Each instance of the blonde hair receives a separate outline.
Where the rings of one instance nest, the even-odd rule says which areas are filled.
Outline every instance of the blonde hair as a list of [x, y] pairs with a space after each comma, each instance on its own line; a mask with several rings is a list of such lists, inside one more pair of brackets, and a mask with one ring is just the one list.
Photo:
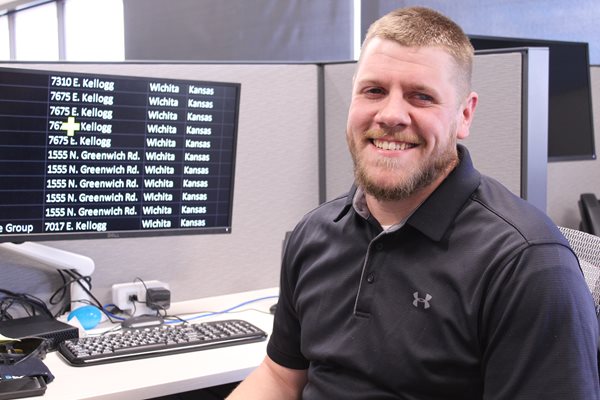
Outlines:
[[362, 48], [364, 49], [369, 40], [375, 37], [394, 41], [403, 46], [410, 47], [439, 47], [446, 51], [455, 61], [457, 68], [457, 76], [459, 80], [459, 93], [467, 95], [471, 88], [471, 81], [473, 57], [474, 50], [469, 39], [457, 24], [445, 16], [434, 10], [423, 7], [408, 7], [394, 10], [379, 19], [372, 24], [367, 32]]

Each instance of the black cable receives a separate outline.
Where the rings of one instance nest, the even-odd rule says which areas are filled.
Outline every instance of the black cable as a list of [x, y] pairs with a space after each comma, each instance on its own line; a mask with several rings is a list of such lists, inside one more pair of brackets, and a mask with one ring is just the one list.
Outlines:
[[0, 299], [0, 320], [9, 320], [14, 318], [12, 314], [8, 311], [13, 307], [18, 305], [26, 312], [28, 316], [34, 316], [40, 314], [46, 315], [53, 319], [54, 317], [45, 302], [35, 296], [25, 293], [16, 293], [6, 289], [0, 289], [0, 291], [3, 295]]
[[140, 281], [146, 291], [148, 290], [148, 288], [144, 280], [139, 277], [136, 277], [133, 282], [134, 284], [136, 281]]
[[[75, 302], [88, 303], [95, 306], [102, 312], [103, 312], [111, 323], [120, 323], [112, 319], [111, 315], [106, 311], [99, 300], [92, 294], [91, 289], [92, 285], [90, 276], [84, 276], [75, 270], [61, 270], [71, 277], [70, 284], [78, 284], [87, 294], [95, 303], [91, 303], [88, 299], [71, 299], [71, 302]], [[87, 287], [83, 282], [87, 283]]]
[[62, 306], [58, 310], [55, 315], [57, 317], [65, 313], [69, 310], [70, 306], [68, 293], [69, 293], [70, 284], [74, 281], [66, 279], [65, 274], [62, 270], [58, 270], [59, 275], [62, 281], [62, 285], [50, 296], [49, 303], [52, 305], [58, 305], [62, 303]]
[[[144, 305], [148, 304], [145, 302], [147, 301], [143, 301], [136, 299], [132, 300], [131, 299], [131, 303], [133, 304], [132, 316], [135, 316], [137, 308], [136, 305], [138, 303]], [[155, 312], [156, 316], [160, 316], [160, 312], [161, 308], [164, 312], [165, 310], [165, 316], [167, 315], [166, 310], [165, 308], [158, 305], [155, 306], [160, 307], [155, 310]]]
[[156, 314], [157, 316], [161, 316], [160, 314], [161, 314], [161, 310], [164, 314], [165, 315], [162, 315], [163, 318], [167, 317], [168, 315], [167, 309], [162, 306], [158, 305], [159, 304], [154, 304], [154, 306], [158, 308], [154, 309], [156, 310]]
[[131, 313], [133, 317], [136, 313], [137, 309], [136, 303], [140, 301], [137, 300], [137, 296], [136, 295], [136, 299], [132, 299], [131, 302], [133, 306], [133, 309]]

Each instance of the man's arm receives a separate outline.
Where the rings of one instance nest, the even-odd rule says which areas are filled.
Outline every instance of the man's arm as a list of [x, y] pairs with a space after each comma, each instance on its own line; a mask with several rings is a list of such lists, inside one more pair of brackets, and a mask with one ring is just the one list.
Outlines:
[[286, 368], [274, 362], [267, 356], [255, 371], [253, 371], [230, 395], [226, 400], [251, 400], [255, 399], [260, 400], [287, 400], [300, 399], [303, 388], [307, 380], [307, 370], [299, 370]]
[[487, 339], [484, 354], [484, 400], [524, 399], [534, 398], [542, 399], [600, 400], [597, 358], [598, 329], [593, 300], [575, 257], [567, 247], [552, 245], [538, 245], [525, 249], [503, 273], [501, 284], [488, 286], [489, 296], [481, 330]]

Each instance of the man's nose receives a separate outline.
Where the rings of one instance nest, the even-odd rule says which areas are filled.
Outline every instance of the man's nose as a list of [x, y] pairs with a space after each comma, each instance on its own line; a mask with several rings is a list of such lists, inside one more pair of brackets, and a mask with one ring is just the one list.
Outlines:
[[375, 122], [380, 125], [391, 127], [393, 127], [410, 124], [411, 119], [409, 111], [410, 105], [401, 94], [390, 94], [380, 102], [380, 108], [375, 117]]

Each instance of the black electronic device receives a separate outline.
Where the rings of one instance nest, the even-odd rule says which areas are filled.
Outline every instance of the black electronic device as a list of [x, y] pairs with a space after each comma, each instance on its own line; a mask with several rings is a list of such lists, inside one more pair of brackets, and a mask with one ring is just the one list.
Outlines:
[[59, 343], [65, 340], [79, 338], [78, 328], [40, 314], [40, 316], [36, 316], [20, 318], [4, 321], [0, 321], [0, 334], [10, 338], [18, 339], [28, 337], [42, 337], [50, 340], [49, 345], [50, 350], [55, 350]]
[[241, 84], [237, 83], [38, 70], [26, 68], [0, 68], [0, 242], [127, 237], [231, 232], [238, 117]]
[[589, 193], [580, 194], [580, 199], [578, 203], [580, 211], [581, 219], [580, 230], [589, 233], [600, 236], [600, 203], [595, 194]]
[[163, 324], [164, 320], [162, 316], [158, 315], [140, 315], [138, 316], [131, 317], [125, 320], [121, 323], [121, 327], [125, 329], [130, 329], [151, 328], [159, 326]]
[[165, 288], [147, 288], [146, 291], [146, 305], [150, 308], [156, 310], [167, 310], [170, 306], [170, 302], [171, 296], [169, 290]]
[[588, 43], [549, 40], [469, 35], [471, 42], [476, 50], [531, 47], [547, 47], [549, 51], [549, 84], [548, 161], [584, 160], [596, 158], [595, 148]]
[[47, 385], [43, 377], [39, 376], [22, 376], [22, 377], [11, 379], [0, 379], [0, 400], [5, 400], [37, 396], [41, 396], [46, 392]]

